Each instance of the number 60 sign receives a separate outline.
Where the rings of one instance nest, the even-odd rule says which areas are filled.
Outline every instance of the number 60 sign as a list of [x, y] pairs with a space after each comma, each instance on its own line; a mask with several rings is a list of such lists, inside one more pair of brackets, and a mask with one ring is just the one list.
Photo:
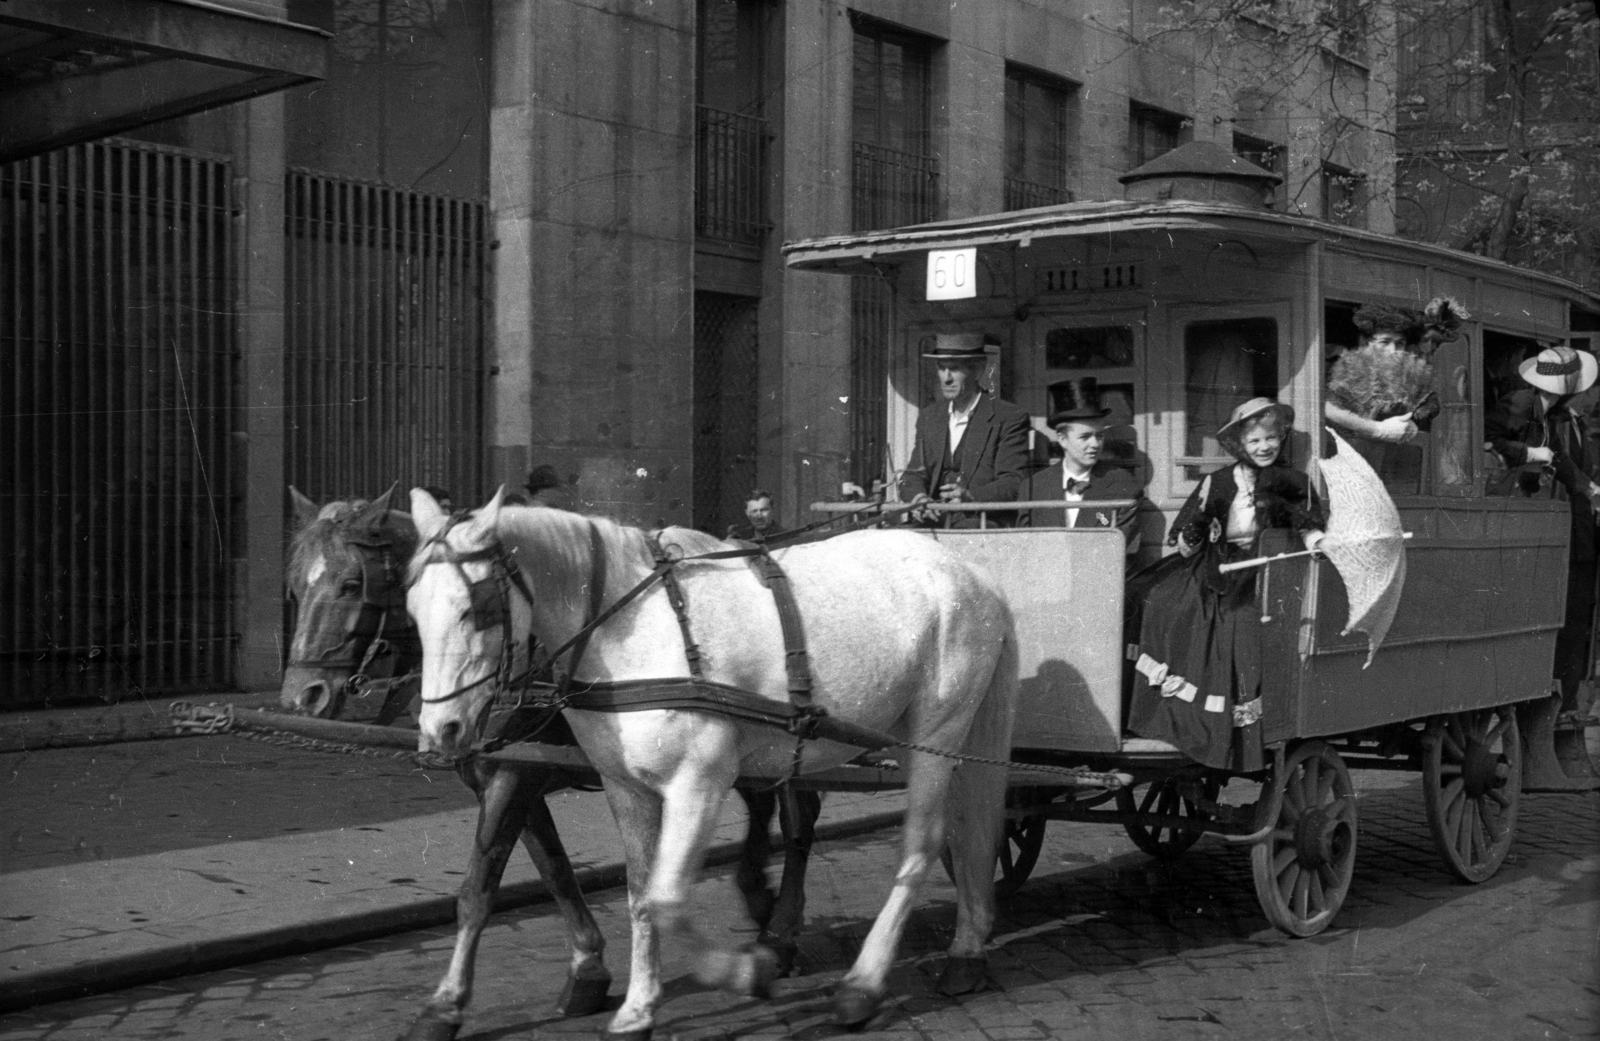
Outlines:
[[927, 261], [926, 299], [930, 301], [974, 298], [976, 294], [976, 280], [975, 269], [977, 248], [929, 251]]

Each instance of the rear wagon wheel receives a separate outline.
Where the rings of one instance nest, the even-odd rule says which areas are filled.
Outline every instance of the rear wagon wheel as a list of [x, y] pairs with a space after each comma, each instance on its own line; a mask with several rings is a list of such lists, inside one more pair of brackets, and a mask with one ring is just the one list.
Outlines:
[[1356, 799], [1348, 772], [1339, 754], [1319, 739], [1301, 744], [1288, 755], [1281, 774], [1275, 771], [1258, 804], [1257, 827], [1264, 827], [1269, 822], [1261, 819], [1281, 791], [1281, 804], [1271, 832], [1251, 849], [1252, 872], [1259, 904], [1272, 925], [1295, 937], [1308, 937], [1323, 931], [1333, 920], [1346, 897], [1353, 874], [1358, 835]]
[[1436, 845], [1450, 871], [1464, 882], [1479, 883], [1491, 877], [1503, 862], [1514, 839], [1522, 784], [1522, 747], [1514, 706], [1499, 707], [1437, 716], [1429, 720], [1423, 736], [1423, 792], [1429, 825]]

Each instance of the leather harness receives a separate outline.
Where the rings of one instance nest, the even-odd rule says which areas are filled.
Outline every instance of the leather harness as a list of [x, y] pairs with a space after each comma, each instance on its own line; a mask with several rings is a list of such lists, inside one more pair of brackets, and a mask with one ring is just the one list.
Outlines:
[[[590, 522], [591, 574], [585, 623], [575, 635], [539, 662], [516, 671], [517, 642], [511, 630], [510, 596], [513, 589], [531, 604], [534, 598], [514, 558], [498, 540], [481, 549], [460, 554], [448, 546], [447, 534], [466, 515], [455, 515], [423, 548], [424, 552], [437, 543], [445, 552], [422, 564], [455, 566], [469, 590], [473, 623], [480, 630], [499, 626], [502, 634], [501, 662], [496, 670], [426, 703], [448, 702], [492, 681], [496, 684], [494, 696], [478, 723], [483, 752], [535, 737], [561, 709], [618, 712], [675, 709], [708, 712], [752, 723], [782, 728], [797, 736], [796, 762], [802, 742], [821, 737], [876, 751], [901, 743], [890, 735], [833, 717], [812, 702], [812, 680], [801, 617], [785, 572], [762, 545], [683, 557], [671, 555], [654, 535], [647, 536], [656, 567], [612, 604], [604, 609], [605, 546], [597, 527]], [[760, 581], [772, 592], [784, 641], [788, 703], [779, 702], [705, 677], [676, 569], [686, 562], [746, 558]], [[662, 582], [682, 633], [690, 676], [647, 679], [580, 681], [575, 679], [591, 633], [658, 582]], [[491, 575], [476, 582], [467, 579], [462, 563], [488, 561]], [[562, 654], [568, 654], [565, 669], [554, 669]]]

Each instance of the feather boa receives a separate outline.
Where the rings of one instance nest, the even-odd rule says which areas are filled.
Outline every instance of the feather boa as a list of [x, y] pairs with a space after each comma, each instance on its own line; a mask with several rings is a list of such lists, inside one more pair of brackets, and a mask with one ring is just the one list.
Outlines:
[[[1347, 351], [1336, 360], [1328, 381], [1329, 394], [1334, 403], [1367, 419], [1382, 419], [1422, 409], [1434, 391], [1434, 370], [1428, 362], [1413, 353], [1370, 347]], [[1432, 402], [1432, 412], [1426, 419], [1437, 413], [1437, 404]]]

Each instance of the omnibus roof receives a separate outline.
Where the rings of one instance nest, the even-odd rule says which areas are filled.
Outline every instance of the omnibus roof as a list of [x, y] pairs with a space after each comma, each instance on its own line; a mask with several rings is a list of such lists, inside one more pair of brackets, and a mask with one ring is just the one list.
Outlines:
[[873, 274], [882, 267], [913, 260], [931, 249], [1001, 246], [1027, 247], [1046, 240], [1147, 232], [1216, 235], [1288, 242], [1341, 244], [1365, 252], [1407, 256], [1414, 261], [1455, 268], [1503, 282], [1534, 282], [1546, 292], [1591, 309], [1600, 309], [1600, 296], [1566, 279], [1445, 247], [1332, 224], [1321, 220], [1229, 204], [1186, 201], [1144, 202], [1111, 201], [1078, 203], [788, 242], [781, 249], [789, 267], [846, 274]]

